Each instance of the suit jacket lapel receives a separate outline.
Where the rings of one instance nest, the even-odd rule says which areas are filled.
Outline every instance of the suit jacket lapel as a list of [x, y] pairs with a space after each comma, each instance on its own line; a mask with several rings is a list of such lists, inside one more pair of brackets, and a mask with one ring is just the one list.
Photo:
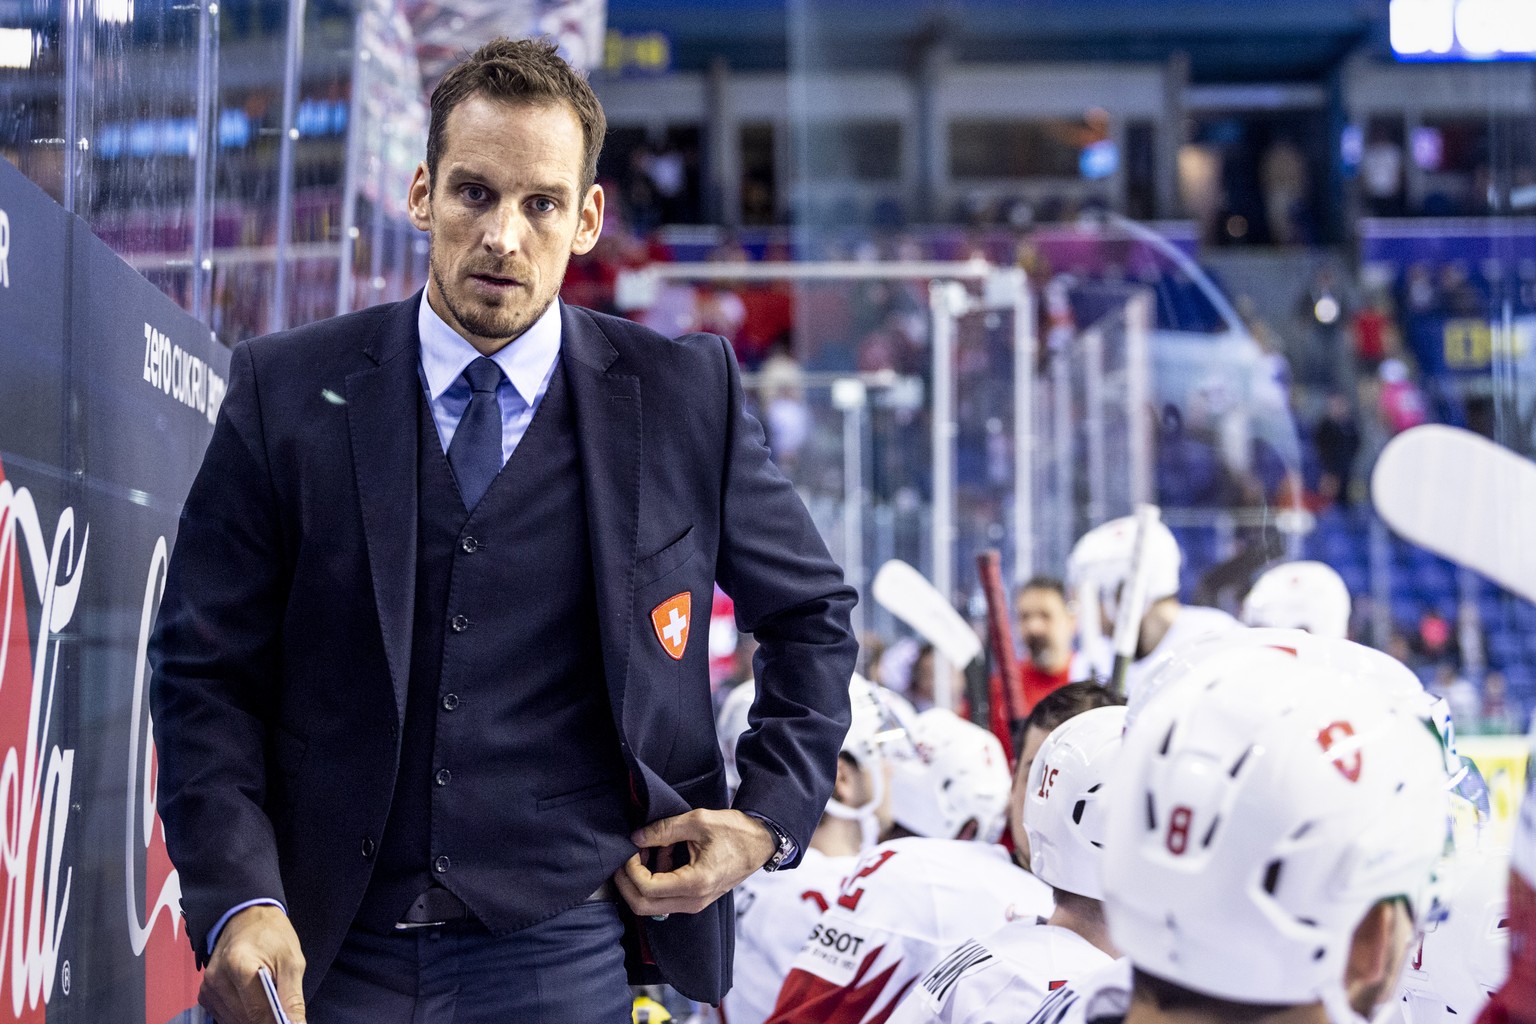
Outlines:
[[364, 353], [374, 364], [347, 377], [347, 410], [353, 459], [376, 605], [396, 703], [397, 720], [403, 725], [411, 654], [417, 541], [418, 420], [421, 386], [418, 371], [417, 318], [422, 293], [399, 303], [365, 344]]
[[615, 369], [619, 354], [590, 315], [562, 303], [562, 363], [575, 417], [589, 527], [604, 667], [616, 722], [622, 731], [621, 707], [626, 684], [633, 617], [634, 570], [638, 530], [642, 427], [639, 377]]

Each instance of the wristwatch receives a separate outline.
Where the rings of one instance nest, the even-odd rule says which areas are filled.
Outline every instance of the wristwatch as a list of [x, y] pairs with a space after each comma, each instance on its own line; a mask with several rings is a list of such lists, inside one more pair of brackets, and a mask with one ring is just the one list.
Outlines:
[[773, 839], [775, 846], [774, 852], [764, 864], [762, 870], [770, 872], [775, 871], [794, 856], [797, 848], [794, 839], [776, 823], [760, 814], [746, 812], [752, 817], [759, 821], [768, 831]]

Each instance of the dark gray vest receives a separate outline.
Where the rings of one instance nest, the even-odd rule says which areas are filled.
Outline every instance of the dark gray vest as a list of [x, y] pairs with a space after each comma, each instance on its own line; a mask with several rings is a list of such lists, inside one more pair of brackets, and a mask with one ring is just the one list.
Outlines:
[[434, 883], [450, 888], [492, 931], [509, 931], [535, 923], [583, 900], [630, 856], [627, 782], [604, 683], [584, 496], [573, 416], [561, 365], [523, 440], [473, 512], [465, 512], [424, 397], [420, 407], [418, 553], [412, 661], [399, 772], [378, 859], [358, 923], [387, 931], [421, 890]]

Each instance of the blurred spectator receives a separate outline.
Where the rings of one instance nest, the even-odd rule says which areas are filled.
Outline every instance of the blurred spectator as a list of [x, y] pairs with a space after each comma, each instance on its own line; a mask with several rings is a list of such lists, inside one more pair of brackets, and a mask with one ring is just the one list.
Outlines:
[[1403, 177], [1404, 153], [1401, 144], [1377, 131], [1364, 149], [1359, 168], [1366, 209], [1370, 216], [1389, 217], [1401, 216], [1404, 212], [1403, 189]]
[[1299, 384], [1316, 392], [1336, 391], [1350, 376], [1351, 355], [1345, 342], [1344, 331], [1347, 322], [1346, 296], [1332, 266], [1322, 265], [1316, 271], [1312, 281], [1299, 298], [1295, 315], [1301, 327], [1302, 339], [1294, 364]]
[[1315, 427], [1314, 440], [1321, 471], [1317, 492], [1324, 503], [1337, 503], [1346, 509], [1351, 504], [1350, 487], [1353, 476], [1353, 467], [1361, 445], [1361, 436], [1349, 399], [1343, 395], [1335, 393], [1328, 396], [1325, 416]]
[[1265, 215], [1271, 241], [1278, 245], [1289, 245], [1307, 241], [1299, 223], [1304, 219], [1309, 178], [1305, 157], [1292, 140], [1282, 137], [1273, 141], [1262, 157], [1260, 176], [1264, 197]]
[[1431, 268], [1423, 262], [1417, 262], [1409, 266], [1405, 275], [1404, 290], [1408, 312], [1413, 315], [1423, 315], [1440, 311], [1441, 297], [1437, 290]]
[[1352, 322], [1355, 360], [1357, 371], [1363, 373], [1374, 373], [1388, 355], [1395, 355], [1401, 346], [1389, 299], [1379, 292], [1373, 292], [1355, 315]]
[[883, 323], [864, 337], [860, 342], [857, 357], [857, 367], [862, 373], [889, 370], [902, 374], [921, 371], [921, 352], [909, 332], [910, 318], [907, 314], [893, 310], [886, 315]]
[[777, 345], [760, 370], [760, 388], [764, 425], [775, 461], [789, 472], [810, 437], [814, 425], [812, 416], [804, 397], [804, 376], [801, 367], [789, 353], [786, 345]]
[[1383, 361], [1378, 371], [1380, 386], [1378, 409], [1383, 424], [1392, 435], [1428, 421], [1427, 405], [1420, 389], [1409, 377], [1407, 366], [1401, 359], [1390, 358]]
[[1449, 705], [1452, 717], [1455, 722], [1477, 723], [1482, 709], [1482, 699], [1476, 686], [1458, 671], [1452, 663], [1444, 662], [1436, 667], [1434, 676], [1427, 688], [1431, 693], [1446, 700]]
[[717, 282], [706, 282], [699, 287], [696, 294], [697, 330], [722, 335], [734, 343], [745, 319], [745, 307], [740, 297], [727, 285]]
[[776, 345], [790, 346], [794, 319], [793, 292], [788, 282], [753, 282], [743, 287], [738, 294], [742, 307], [742, 321], [734, 340], [738, 359], [746, 369], [757, 369]]
[[1421, 613], [1416, 629], [1416, 642], [1417, 654], [1427, 661], [1439, 662], [1454, 656], [1458, 649], [1455, 637], [1455, 632], [1450, 622], [1433, 607], [1426, 607]]
[[1509, 701], [1506, 678], [1502, 672], [1493, 669], [1487, 673], [1483, 680], [1480, 731], [1493, 734], [1519, 734], [1525, 731], [1519, 708]]

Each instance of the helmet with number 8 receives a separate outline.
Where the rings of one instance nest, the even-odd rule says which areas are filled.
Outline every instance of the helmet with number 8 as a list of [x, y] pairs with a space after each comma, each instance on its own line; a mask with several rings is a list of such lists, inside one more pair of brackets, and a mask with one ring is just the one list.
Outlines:
[[1113, 778], [1104, 861], [1105, 906], [1112, 937], [1137, 968], [1197, 993], [1247, 1003], [1298, 1005], [1340, 995], [1354, 931], [1376, 903], [1402, 896], [1415, 919], [1424, 918], [1448, 837], [1444, 764], [1441, 747], [1408, 703], [1351, 682], [1346, 673], [1272, 648], [1236, 649], [1211, 655], [1150, 701], [1129, 731]]
[[944, 709], [934, 708], [917, 715], [914, 725], [915, 756], [892, 759], [891, 810], [894, 822], [915, 835], [936, 838], [957, 838], [968, 821], [976, 821], [975, 841], [995, 843], [1002, 833], [1011, 778], [1002, 744], [990, 732]]
[[1317, 561], [1295, 561], [1273, 567], [1260, 576], [1243, 601], [1241, 618], [1245, 625], [1257, 627], [1297, 628], [1321, 636], [1342, 639], [1347, 637], [1351, 603], [1350, 594], [1341, 576], [1328, 565]]
[[1095, 707], [1066, 721], [1050, 733], [1031, 764], [1023, 809], [1023, 821], [1028, 840], [1032, 874], [1055, 888], [1097, 900], [1102, 900], [1101, 864], [1105, 830], [1106, 784], [1120, 751], [1125, 719], [1124, 706]]
[[1413, 1024], [1455, 1024], [1473, 1021], [1509, 974], [1508, 852], [1499, 850], [1483, 850], [1458, 857], [1452, 882], [1448, 889], [1446, 918], [1430, 925], [1404, 977], [1403, 992], [1410, 998]]

